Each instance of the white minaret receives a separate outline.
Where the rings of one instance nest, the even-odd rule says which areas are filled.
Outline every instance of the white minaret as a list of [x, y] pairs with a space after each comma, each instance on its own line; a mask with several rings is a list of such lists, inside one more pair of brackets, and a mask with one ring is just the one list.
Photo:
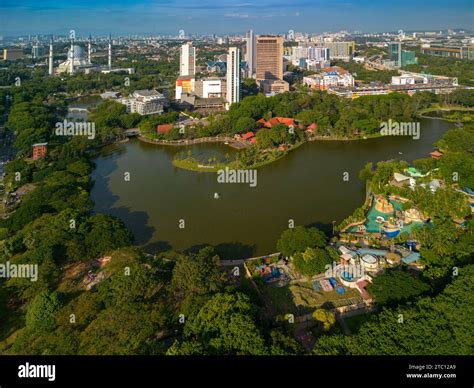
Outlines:
[[89, 36], [88, 43], [88, 63], [91, 64], [92, 64], [91, 55], [91, 42], [92, 38], [90, 34]]
[[108, 67], [110, 71], [112, 68], [112, 42], [111, 35], [109, 35], [108, 53]]
[[49, 75], [53, 75], [53, 37], [51, 37], [49, 49], [49, 72], [48, 70]]
[[74, 61], [75, 57], [74, 48], [74, 40], [75, 39], [71, 38], [70, 56], [70, 74], [73, 75], [74, 73]]

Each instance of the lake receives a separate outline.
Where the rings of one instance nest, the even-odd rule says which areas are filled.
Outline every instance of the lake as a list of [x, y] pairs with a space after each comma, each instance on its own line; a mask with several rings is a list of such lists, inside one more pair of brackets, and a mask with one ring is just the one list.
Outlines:
[[[280, 160], [258, 169], [257, 186], [253, 188], [246, 184], [229, 184], [217, 183], [217, 174], [191, 172], [174, 167], [171, 162], [175, 154], [191, 151], [193, 155], [205, 160], [215, 155], [222, 158], [226, 153], [232, 156], [238, 152], [223, 144], [204, 144], [185, 147], [160, 146], [141, 142], [136, 140], [103, 148], [95, 159], [97, 166], [92, 175], [95, 182], [91, 195], [95, 205], [94, 212], [110, 214], [119, 217], [133, 233], [137, 243], [151, 253], [169, 249], [183, 250], [203, 244], [219, 245], [222, 251], [233, 251], [235, 256], [246, 255], [261, 255], [276, 251], [276, 242], [283, 231], [288, 228], [289, 220], [294, 220], [295, 225], [315, 225], [330, 233], [333, 221], [338, 223], [363, 204], [365, 196], [365, 184], [358, 179], [359, 172], [367, 162], [395, 159], [402, 159], [409, 162], [419, 158], [428, 157], [433, 145], [452, 124], [441, 120], [422, 119], [421, 124], [421, 136], [419, 140], [401, 136], [351, 141], [321, 141], [306, 143]], [[343, 176], [347, 171], [350, 181], [344, 181]], [[123, 179], [126, 173], [130, 173], [130, 181]], [[219, 199], [214, 199], [214, 193], [219, 193]]]

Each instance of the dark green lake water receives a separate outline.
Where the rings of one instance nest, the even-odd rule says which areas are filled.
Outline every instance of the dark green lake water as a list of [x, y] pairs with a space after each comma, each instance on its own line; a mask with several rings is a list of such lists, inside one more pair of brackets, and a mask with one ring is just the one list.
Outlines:
[[[103, 148], [95, 161], [98, 166], [91, 177], [96, 181], [91, 195], [95, 203], [95, 211], [114, 215], [122, 219], [135, 236], [137, 243], [152, 252], [170, 248], [182, 250], [201, 244], [220, 245], [225, 248], [240, 249], [246, 254], [263, 254], [276, 251], [276, 242], [291, 218], [298, 225], [316, 225], [330, 231], [333, 221], [340, 222], [364, 202], [365, 186], [358, 178], [358, 173], [367, 162], [395, 159], [410, 161], [427, 156], [433, 149], [433, 145], [452, 124], [439, 120], [421, 120], [421, 137], [418, 141], [408, 137], [392, 137], [355, 141], [324, 141], [308, 143], [276, 162], [259, 169], [257, 187], [252, 188], [247, 184], [222, 184], [217, 182], [217, 175], [210, 173], [196, 173], [175, 168], [172, 164], [174, 154], [190, 151], [204, 160], [213, 155], [233, 154], [237, 152], [222, 144], [207, 144], [185, 147], [156, 146], [133, 140], [127, 143]], [[185, 220], [185, 229], [179, 229], [179, 220]], [[350, 180], [346, 183], [343, 179], [344, 172], [348, 172]], [[130, 172], [130, 182], [124, 181], [125, 172]], [[214, 199], [214, 192], [219, 193], [220, 199]]]

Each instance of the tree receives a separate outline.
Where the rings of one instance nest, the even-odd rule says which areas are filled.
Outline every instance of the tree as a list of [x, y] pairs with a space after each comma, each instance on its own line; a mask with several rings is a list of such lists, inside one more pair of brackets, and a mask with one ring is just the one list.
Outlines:
[[263, 337], [255, 323], [254, 312], [248, 297], [241, 293], [230, 294], [226, 293], [219, 293], [214, 296], [200, 309], [198, 313], [187, 320], [184, 329], [184, 341], [175, 343], [169, 354], [194, 354], [198, 351], [202, 354], [225, 355], [261, 355], [267, 352]]
[[44, 332], [52, 331], [56, 326], [55, 315], [61, 305], [56, 293], [51, 293], [47, 291], [43, 291], [35, 297], [28, 307], [26, 315], [26, 324], [27, 328], [35, 330], [35, 331]]
[[324, 332], [325, 331], [329, 331], [336, 321], [334, 313], [330, 311], [323, 309], [318, 309], [314, 311], [312, 315], [314, 320], [318, 321], [318, 322], [322, 323]]
[[324, 272], [327, 265], [332, 263], [333, 259], [329, 254], [327, 250], [322, 248], [314, 248], [309, 247], [302, 253], [298, 252], [293, 258], [293, 263], [297, 271], [302, 274], [308, 276], [312, 276]]
[[214, 248], [210, 247], [202, 248], [197, 254], [185, 255], [179, 258], [173, 271], [172, 282], [173, 286], [180, 292], [184, 294], [195, 295], [201, 295], [218, 291], [223, 285], [223, 274], [219, 268], [219, 258], [216, 254]]
[[249, 117], [240, 117], [235, 123], [233, 127], [235, 133], [240, 133], [254, 130], [256, 125], [255, 121], [253, 118]]
[[474, 344], [474, 338], [472, 324], [472, 317], [474, 313], [474, 306], [470, 297], [473, 291], [474, 277], [474, 265], [468, 265], [459, 269], [459, 274], [453, 278], [452, 282], [436, 297], [423, 297], [413, 304], [395, 309], [384, 309], [362, 325], [357, 334], [349, 337], [342, 338], [338, 336], [334, 338], [329, 337], [317, 345], [315, 352], [319, 354], [384, 355], [471, 355]]
[[302, 226], [296, 226], [298, 227], [284, 231], [277, 243], [277, 249], [285, 256], [291, 256], [296, 253], [305, 251], [307, 247], [314, 248], [323, 248], [327, 243], [327, 238], [324, 233], [316, 228], [306, 228]]
[[271, 129], [265, 128], [263, 128], [258, 131], [256, 135], [256, 140], [257, 144], [260, 148], [265, 149], [273, 147], [272, 133]]
[[89, 257], [99, 257], [104, 254], [108, 253], [118, 248], [127, 246], [131, 244], [133, 240], [133, 236], [125, 227], [122, 221], [109, 215], [102, 214], [98, 214], [88, 218], [86, 222], [80, 226], [80, 231], [85, 237], [85, 243]]
[[87, 327], [80, 335], [80, 345], [79, 354], [96, 355], [123, 355], [146, 354], [151, 340], [159, 327], [150, 309], [146, 306], [140, 303], [134, 304], [118, 305], [102, 311]]
[[393, 306], [399, 304], [403, 304], [412, 299], [427, 293], [431, 290], [431, 286], [415, 274], [404, 270], [397, 269], [387, 270], [384, 274], [374, 277], [373, 282], [367, 286], [367, 291], [375, 297], [376, 302], [380, 305]]

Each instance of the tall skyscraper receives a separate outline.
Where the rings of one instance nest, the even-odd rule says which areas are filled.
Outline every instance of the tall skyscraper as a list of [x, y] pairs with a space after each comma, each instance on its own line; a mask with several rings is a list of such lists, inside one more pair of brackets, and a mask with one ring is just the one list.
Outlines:
[[402, 54], [401, 43], [399, 42], [390, 42], [392, 43], [388, 43], [388, 57], [389, 61], [393, 61], [396, 68], [397, 67], [401, 67], [402, 61]]
[[195, 60], [196, 58], [195, 49], [192, 45], [192, 42], [189, 42], [181, 46], [180, 55], [180, 76], [195, 76]]
[[226, 97], [228, 105], [229, 106], [234, 103], [240, 101], [241, 90], [240, 81], [241, 66], [240, 65], [241, 61], [240, 50], [235, 47], [230, 47], [227, 57], [227, 92]]
[[284, 39], [280, 36], [273, 36], [263, 35], [256, 38], [256, 76], [257, 80], [283, 80], [283, 45]]
[[248, 65], [247, 76], [251, 79], [256, 72], [256, 37], [253, 30], [249, 30], [246, 35], [246, 50], [245, 59]]

